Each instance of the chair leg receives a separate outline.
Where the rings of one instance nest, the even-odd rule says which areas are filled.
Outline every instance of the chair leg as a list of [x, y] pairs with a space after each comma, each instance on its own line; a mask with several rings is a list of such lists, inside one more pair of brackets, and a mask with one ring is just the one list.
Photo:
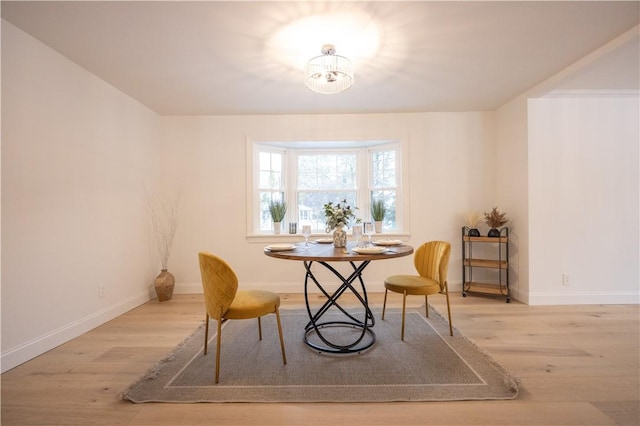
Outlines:
[[386, 289], [385, 288], [385, 292], [383, 304], [382, 319], [383, 321], [385, 316], [386, 303], [388, 290]]
[[208, 343], [209, 320], [209, 317], [208, 313], [206, 314], [205, 325], [204, 345], [204, 355], [207, 355]]
[[275, 307], [275, 312], [277, 321], [279, 336], [283, 361], [283, 364], [286, 364], [286, 357], [284, 343], [283, 336], [278, 306]]
[[406, 302], [406, 298], [407, 294], [406, 289], [403, 293], [403, 298], [402, 315], [402, 319], [401, 336], [401, 340], [404, 341], [405, 321]]
[[216, 361], [215, 382], [216, 384], [219, 383], [220, 360], [221, 340], [221, 328], [223, 321], [221, 317], [218, 321], [217, 326], [217, 336], [216, 357]]
[[450, 336], [453, 336], [452, 322], [451, 317], [451, 313], [449, 300], [448, 285], [446, 281], [445, 282], [445, 293], [446, 297], [448, 314], [449, 322]]
[[428, 300], [428, 295], [425, 295], [425, 314], [427, 318], [429, 317]]
[[262, 339], [262, 335], [261, 318], [259, 317], [257, 318], [258, 322], [259, 338], [260, 342]]

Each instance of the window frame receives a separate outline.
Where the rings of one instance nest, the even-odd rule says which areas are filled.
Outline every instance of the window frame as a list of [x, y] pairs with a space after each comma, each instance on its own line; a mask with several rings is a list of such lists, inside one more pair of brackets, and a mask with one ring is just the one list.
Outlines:
[[[290, 214], [287, 218], [291, 221], [293, 217], [299, 222], [299, 216], [297, 201], [297, 196], [299, 192], [304, 192], [306, 191], [298, 189], [298, 159], [300, 155], [320, 155], [329, 153], [332, 154], [344, 153], [348, 154], [353, 153], [356, 158], [356, 179], [354, 188], [350, 189], [345, 189], [341, 192], [346, 192], [355, 191], [356, 195], [355, 205], [360, 205], [361, 183], [360, 183], [362, 172], [359, 170], [362, 165], [362, 148], [325, 148], [301, 149], [291, 148], [288, 152], [292, 159], [289, 169], [287, 171], [291, 183], [287, 188], [287, 193], [285, 197], [292, 201]], [[321, 228], [311, 229], [316, 235], [324, 230]], [[330, 190], [321, 191], [315, 190], [307, 190], [306, 192], [330, 192]], [[341, 201], [336, 198], [336, 202]], [[358, 218], [360, 212], [358, 210]]]
[[264, 150], [283, 152], [285, 199], [288, 205], [285, 223], [289, 223], [294, 219], [297, 223], [297, 153], [306, 152], [318, 153], [327, 152], [357, 152], [358, 173], [356, 186], [358, 215], [364, 221], [372, 220], [370, 212], [372, 175], [371, 164], [372, 152], [394, 149], [396, 153], [396, 180], [397, 184], [396, 203], [396, 229], [386, 231], [385, 236], [410, 236], [408, 195], [409, 191], [408, 150], [408, 138], [368, 139], [340, 139], [332, 140], [258, 139], [247, 137], [247, 162], [246, 167], [247, 173], [246, 210], [247, 226], [246, 233], [249, 240], [264, 241], [287, 237], [295, 239], [295, 235], [288, 234], [288, 226], [284, 226], [281, 234], [274, 234], [272, 230], [261, 231], [259, 219], [259, 175], [257, 175], [260, 152]]

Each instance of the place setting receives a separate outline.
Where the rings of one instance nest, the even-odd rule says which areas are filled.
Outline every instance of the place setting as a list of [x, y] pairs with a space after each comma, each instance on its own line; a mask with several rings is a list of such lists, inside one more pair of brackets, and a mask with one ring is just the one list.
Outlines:
[[298, 246], [294, 244], [282, 243], [284, 244], [273, 244], [269, 245], [264, 248], [265, 251], [275, 252], [292, 251], [296, 250]]
[[[356, 246], [350, 250], [358, 254], [368, 255], [373, 254], [382, 254], [388, 252], [396, 252], [389, 248], [404, 244], [401, 240], [384, 239], [372, 241], [372, 236], [374, 233], [374, 224], [370, 222], [366, 222], [362, 225], [352, 225], [352, 234], [356, 241]], [[360, 245], [360, 239], [364, 233], [368, 238], [368, 242], [364, 245]]]

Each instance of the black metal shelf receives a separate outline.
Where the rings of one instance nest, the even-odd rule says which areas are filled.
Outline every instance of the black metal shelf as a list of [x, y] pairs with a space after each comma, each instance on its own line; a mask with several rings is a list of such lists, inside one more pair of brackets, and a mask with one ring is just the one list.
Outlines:
[[[486, 294], [501, 295], [505, 297], [508, 304], [511, 300], [509, 284], [509, 230], [507, 227], [501, 228], [497, 237], [479, 236], [469, 236], [470, 228], [464, 226], [462, 230], [462, 296], [466, 297], [468, 293], [479, 293]], [[477, 244], [494, 244], [497, 252], [497, 258], [473, 258], [473, 246]], [[497, 282], [481, 282], [473, 280], [473, 272], [474, 268], [478, 268], [493, 269], [497, 271], [498, 277]]]

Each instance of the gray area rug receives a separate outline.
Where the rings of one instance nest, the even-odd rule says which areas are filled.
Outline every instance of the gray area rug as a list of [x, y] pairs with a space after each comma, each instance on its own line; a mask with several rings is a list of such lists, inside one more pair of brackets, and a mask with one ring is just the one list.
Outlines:
[[[199, 328], [169, 355], [123, 393], [122, 398], [136, 403], [152, 402], [194, 403], [199, 402], [351, 402], [432, 401], [511, 399], [518, 397], [519, 381], [508, 373], [486, 353], [455, 328], [453, 337], [449, 336], [447, 320], [431, 308], [428, 319], [417, 310], [407, 310], [405, 342], [400, 340], [401, 316], [399, 309], [388, 309], [383, 322], [375, 310], [377, 342], [362, 354], [346, 355], [329, 355], [316, 353], [303, 342], [303, 328], [309, 320], [305, 310], [282, 310], [281, 315], [288, 364], [283, 366], [274, 314], [263, 318], [263, 341], [258, 341], [257, 320], [226, 321], [222, 329], [222, 339], [220, 384], [215, 384], [215, 344], [216, 322], [211, 320], [209, 354], [203, 357], [204, 326]], [[344, 333], [354, 333], [348, 329]]]

